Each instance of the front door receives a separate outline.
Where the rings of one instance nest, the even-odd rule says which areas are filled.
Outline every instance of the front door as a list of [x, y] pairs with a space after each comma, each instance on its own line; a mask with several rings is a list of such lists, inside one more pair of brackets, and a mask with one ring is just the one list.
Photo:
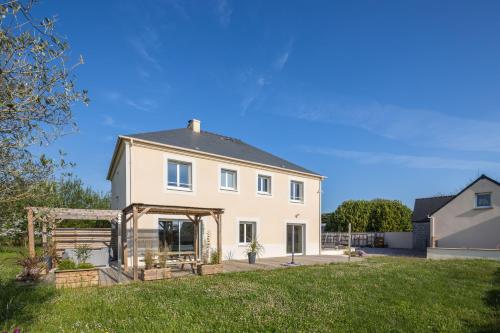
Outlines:
[[304, 248], [305, 230], [305, 225], [301, 224], [287, 224], [287, 241], [286, 248], [287, 254], [304, 254], [305, 250]]
[[194, 251], [194, 227], [192, 222], [179, 220], [159, 220], [159, 250], [162, 251], [176, 252], [187, 251]]

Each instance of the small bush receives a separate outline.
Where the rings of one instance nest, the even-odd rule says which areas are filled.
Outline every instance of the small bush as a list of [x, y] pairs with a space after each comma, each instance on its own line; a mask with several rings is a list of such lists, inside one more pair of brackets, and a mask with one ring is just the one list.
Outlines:
[[144, 259], [145, 265], [145, 269], [147, 270], [153, 268], [154, 260], [153, 256], [153, 252], [151, 249], [147, 249], [145, 252]]
[[58, 266], [58, 270], [67, 270], [76, 269], [77, 267], [76, 263], [70, 259], [65, 259], [61, 261], [60, 261]]
[[89, 263], [82, 263], [78, 265], [77, 268], [78, 269], [87, 269], [94, 268], [94, 265]]
[[43, 262], [43, 258], [39, 256], [36, 256], [32, 258], [28, 254], [21, 253], [21, 258], [16, 261], [23, 269], [21, 273], [17, 277], [18, 280], [27, 281], [37, 281], [40, 277], [41, 273], [45, 266]]
[[210, 263], [213, 264], [219, 264], [220, 262], [220, 260], [219, 256], [218, 251], [213, 251], [211, 254], [211, 258]]
[[77, 247], [75, 250], [78, 262], [79, 263], [86, 263], [86, 261], [90, 258], [92, 249], [86, 244], [85, 244]]

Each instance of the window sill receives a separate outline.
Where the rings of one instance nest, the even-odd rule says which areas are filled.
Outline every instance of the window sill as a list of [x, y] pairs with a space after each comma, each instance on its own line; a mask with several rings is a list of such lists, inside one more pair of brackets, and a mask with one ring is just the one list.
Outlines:
[[191, 192], [193, 191], [192, 188], [176, 187], [171, 186], [167, 186], [167, 190], [180, 191], [187, 192]]
[[238, 189], [230, 188], [221, 187], [218, 189], [222, 191], [235, 192], [239, 192]]
[[477, 210], [492, 209], [493, 209], [493, 206], [484, 206], [482, 207], [476, 207], [473, 209]]
[[266, 192], [259, 192], [258, 190], [257, 194], [259, 195], [268, 197], [272, 196], [272, 193]]
[[304, 204], [304, 201], [302, 200], [290, 200], [290, 203], [297, 204]]

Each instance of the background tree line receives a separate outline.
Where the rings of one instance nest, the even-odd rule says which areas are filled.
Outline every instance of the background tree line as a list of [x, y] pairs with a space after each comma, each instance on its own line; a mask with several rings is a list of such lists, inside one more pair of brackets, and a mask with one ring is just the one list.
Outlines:
[[326, 231], [340, 231], [344, 232], [348, 230], [348, 224], [351, 223], [352, 232], [371, 232], [412, 231], [411, 216], [413, 211], [399, 201], [395, 200], [377, 199], [374, 200], [352, 200], [344, 201], [333, 213], [327, 213], [322, 215], [322, 222], [326, 224]]

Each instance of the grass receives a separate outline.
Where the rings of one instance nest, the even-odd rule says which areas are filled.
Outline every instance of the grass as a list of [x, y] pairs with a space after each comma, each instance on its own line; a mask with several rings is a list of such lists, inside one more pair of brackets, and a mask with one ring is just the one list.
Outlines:
[[354, 263], [303, 267], [266, 271], [223, 274], [218, 276], [181, 279], [104, 288], [85, 288], [73, 290], [58, 290], [48, 285], [25, 286], [14, 283], [13, 278], [20, 269], [6, 259], [14, 257], [13, 253], [0, 253], [0, 329], [12, 331], [16, 327], [20, 327], [22, 332], [153, 332], [178, 331], [226, 331], [231, 332], [254, 331], [419, 332], [498, 332], [500, 328], [500, 263], [492, 261], [471, 260], [429, 261], [423, 259], [395, 258], [376, 258]]

